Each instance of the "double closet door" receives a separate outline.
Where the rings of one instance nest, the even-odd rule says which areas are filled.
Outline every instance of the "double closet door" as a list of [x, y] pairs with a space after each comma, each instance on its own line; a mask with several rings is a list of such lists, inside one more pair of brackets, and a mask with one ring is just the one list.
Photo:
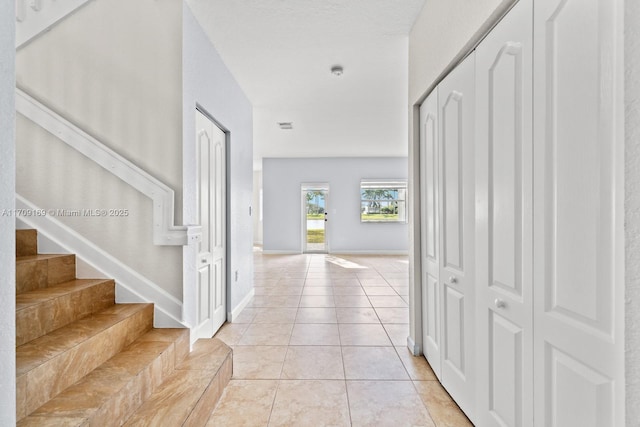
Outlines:
[[480, 426], [531, 426], [533, 420], [533, 206], [532, 55], [532, 1], [520, 1], [480, 44], [476, 50], [476, 71], [475, 82], [477, 94], [476, 125], [476, 228], [477, 246], [476, 295], [477, 319], [475, 332], [478, 375], [476, 424]]
[[624, 419], [624, 309], [622, 175], [622, 3], [605, 0], [520, 0], [465, 60], [444, 79], [422, 104], [420, 114], [423, 348], [426, 357], [445, 388], [477, 426], [620, 426]]
[[474, 305], [475, 269], [474, 147], [474, 117], [475, 113], [474, 84], [475, 56], [473, 52], [442, 81], [421, 107], [422, 186], [424, 190], [422, 200], [424, 219], [422, 240], [423, 302], [424, 317], [423, 334], [424, 351], [440, 381], [455, 398], [459, 406], [468, 414], [473, 412], [475, 369], [474, 338], [475, 309]]

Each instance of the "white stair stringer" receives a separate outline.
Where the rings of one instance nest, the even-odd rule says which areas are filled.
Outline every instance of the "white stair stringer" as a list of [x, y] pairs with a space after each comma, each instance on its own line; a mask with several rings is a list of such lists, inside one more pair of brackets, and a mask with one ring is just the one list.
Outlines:
[[196, 242], [200, 239], [200, 226], [174, 226], [174, 191], [166, 185], [114, 151], [109, 148], [93, 137], [21, 90], [16, 88], [16, 111], [41, 127], [143, 194], [152, 199], [153, 203], [153, 239], [155, 245], [183, 246]]
[[[116, 303], [127, 303], [154, 302], [154, 326], [162, 328], [189, 327], [183, 320], [183, 304], [152, 281], [140, 274], [52, 216], [44, 215], [42, 216], [21, 216], [19, 220], [31, 228], [37, 229], [38, 233], [55, 243], [69, 253], [73, 253], [80, 259], [108, 278], [114, 279], [116, 286]], [[41, 210], [22, 196], [16, 194], [16, 209], [35, 211]]]
[[16, 49], [18, 49], [42, 32], [46, 31], [58, 22], [75, 11], [82, 6], [91, 0], [16, 0]]

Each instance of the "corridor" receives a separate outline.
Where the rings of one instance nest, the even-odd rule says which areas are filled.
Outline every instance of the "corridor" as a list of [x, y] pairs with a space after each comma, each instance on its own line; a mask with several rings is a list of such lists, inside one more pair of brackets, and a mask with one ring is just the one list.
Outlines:
[[469, 422], [441, 386], [423, 357], [413, 357], [405, 346], [409, 329], [408, 294], [408, 258], [403, 256], [335, 256], [322, 254], [304, 255], [265, 255], [257, 249], [254, 253], [255, 277], [255, 297], [234, 323], [224, 325], [216, 336], [233, 347], [233, 377], [208, 422], [208, 426], [363, 426], [471, 426]]

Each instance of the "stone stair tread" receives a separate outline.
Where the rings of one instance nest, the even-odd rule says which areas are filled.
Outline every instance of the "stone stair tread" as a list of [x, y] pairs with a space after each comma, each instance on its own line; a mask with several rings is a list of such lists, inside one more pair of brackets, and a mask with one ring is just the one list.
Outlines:
[[35, 417], [27, 417], [17, 422], [16, 427], [62, 427], [83, 426], [86, 419], [82, 417], [57, 417], [53, 418]]
[[147, 425], [203, 425], [231, 376], [231, 363], [232, 350], [218, 339], [198, 340], [194, 345], [193, 349], [185, 359], [157, 390], [145, 402], [124, 425], [128, 426]]
[[89, 338], [113, 326], [135, 313], [151, 305], [146, 303], [124, 304], [115, 305], [65, 326], [20, 346], [16, 348], [16, 364], [17, 376], [22, 375], [83, 342]]
[[201, 339], [194, 343], [193, 349], [176, 369], [179, 370], [217, 370], [220, 366], [231, 350], [224, 342], [216, 338], [217, 339]]
[[114, 281], [111, 279], [75, 279], [60, 284], [49, 286], [51, 287], [26, 292], [16, 295], [16, 311], [18, 311], [48, 301], [55, 299], [73, 292], [89, 288], [97, 284]]
[[[63, 426], [62, 420], [69, 420], [74, 425], [80, 425], [104, 412], [112, 414], [112, 424], [120, 417], [126, 417], [150, 395], [173, 370], [179, 353], [187, 352], [189, 347], [188, 338], [189, 334], [187, 329], [162, 329], [147, 332], [122, 351], [110, 359], [79, 381], [39, 408], [18, 425], [44, 425], [37, 423], [38, 419], [43, 423], [58, 419]], [[122, 411], [117, 415], [111, 411]]]
[[52, 259], [65, 257], [72, 256], [72, 254], [38, 254], [34, 255], [28, 255], [24, 256], [16, 257], [16, 264], [22, 264], [22, 263], [35, 261]]

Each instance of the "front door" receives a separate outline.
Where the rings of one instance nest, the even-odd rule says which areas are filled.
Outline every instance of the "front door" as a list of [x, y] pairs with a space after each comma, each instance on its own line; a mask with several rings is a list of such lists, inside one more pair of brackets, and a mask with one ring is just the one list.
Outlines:
[[308, 253], [314, 252], [319, 253], [328, 253], [327, 229], [328, 221], [327, 202], [329, 189], [327, 185], [302, 185], [302, 199], [303, 203], [302, 210], [303, 238], [303, 252]]
[[226, 276], [225, 272], [226, 258], [225, 236], [226, 190], [225, 132], [219, 129], [207, 116], [196, 110], [196, 136], [198, 163], [198, 206], [199, 222], [202, 227], [202, 239], [199, 245], [197, 260], [198, 276], [198, 317], [197, 337], [211, 337], [226, 320]]

